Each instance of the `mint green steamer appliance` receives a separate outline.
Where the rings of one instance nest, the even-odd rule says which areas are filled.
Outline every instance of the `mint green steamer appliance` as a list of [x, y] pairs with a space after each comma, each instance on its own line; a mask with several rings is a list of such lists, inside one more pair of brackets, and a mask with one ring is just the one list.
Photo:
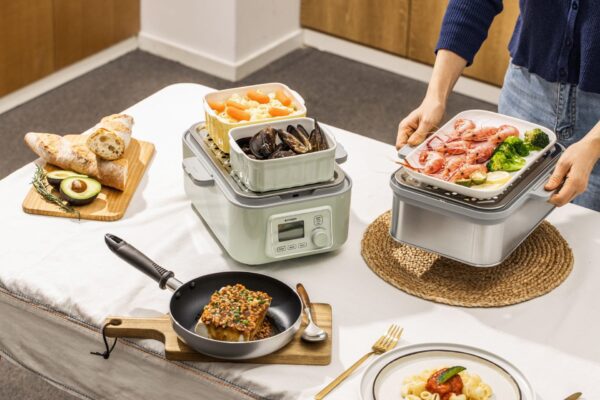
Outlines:
[[204, 221], [230, 256], [237, 261], [245, 264], [256, 265], [333, 251], [341, 247], [347, 239], [348, 233], [352, 181], [337, 164], [345, 161], [347, 155], [338, 143], [333, 179], [325, 182], [266, 192], [254, 192], [245, 187], [231, 170], [228, 153], [221, 152], [208, 135], [203, 122], [192, 126], [183, 135], [183, 156], [184, 188], [194, 210]]

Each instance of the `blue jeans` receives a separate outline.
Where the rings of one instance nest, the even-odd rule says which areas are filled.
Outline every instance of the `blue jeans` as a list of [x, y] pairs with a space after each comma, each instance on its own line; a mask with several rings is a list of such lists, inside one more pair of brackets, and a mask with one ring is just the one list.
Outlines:
[[[534, 74], [529, 73], [527, 69], [511, 63], [506, 74], [498, 106], [499, 113], [509, 115], [539, 124], [556, 132], [559, 142], [567, 147], [583, 138], [600, 120], [600, 94], [581, 91], [574, 85], [562, 83], [551, 83]], [[574, 199], [574, 203], [600, 212], [600, 162], [595, 164], [586, 192]]]

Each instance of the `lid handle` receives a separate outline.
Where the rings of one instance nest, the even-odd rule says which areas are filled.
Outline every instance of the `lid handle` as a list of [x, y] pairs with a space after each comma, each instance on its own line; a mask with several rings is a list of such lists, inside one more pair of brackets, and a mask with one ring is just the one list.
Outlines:
[[210, 173], [206, 169], [195, 157], [191, 157], [183, 159], [182, 166], [184, 171], [193, 182], [195, 184], [198, 186], [210, 186], [214, 184], [214, 179]]
[[338, 142], [336, 145], [335, 156], [335, 160], [337, 164], [341, 164], [347, 161], [348, 157], [348, 154], [344, 147]]
[[547, 191], [544, 187], [550, 176], [552, 172], [552, 169], [548, 169], [539, 179], [534, 185], [532, 189], [529, 194], [530, 196], [542, 199], [548, 201], [553, 194], [560, 190], [560, 187], [554, 191]]

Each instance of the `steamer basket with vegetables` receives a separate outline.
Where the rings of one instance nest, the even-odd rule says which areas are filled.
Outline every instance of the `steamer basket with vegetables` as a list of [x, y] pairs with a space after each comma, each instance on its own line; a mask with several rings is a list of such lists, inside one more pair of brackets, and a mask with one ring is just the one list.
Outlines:
[[220, 150], [226, 153], [230, 151], [228, 134], [230, 129], [256, 124], [306, 116], [307, 111], [302, 97], [286, 85], [279, 83], [269, 83], [223, 90], [207, 94], [204, 98], [204, 106], [206, 126], [211, 137]]
[[504, 192], [515, 183], [524, 172], [543, 155], [554, 146], [556, 139], [555, 133], [544, 127], [515, 118], [483, 110], [470, 110], [458, 114], [420, 145], [414, 149], [407, 146], [400, 152], [400, 157], [407, 153], [402, 164], [411, 177], [423, 183], [477, 199], [493, 198]]

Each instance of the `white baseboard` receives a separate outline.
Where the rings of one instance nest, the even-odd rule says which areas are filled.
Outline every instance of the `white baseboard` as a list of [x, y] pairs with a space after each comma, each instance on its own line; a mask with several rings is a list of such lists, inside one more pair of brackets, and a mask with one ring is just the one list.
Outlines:
[[267, 46], [260, 49], [236, 63], [236, 80], [241, 79], [262, 68], [289, 53], [303, 46], [303, 31], [299, 29], [296, 31], [292, 32]]
[[256, 71], [286, 54], [302, 46], [302, 30], [298, 30], [278, 40], [235, 63], [225, 60], [155, 36], [141, 31], [139, 37], [139, 43], [140, 49], [164, 58], [179, 62], [187, 66], [230, 81], [237, 81]]
[[105, 64], [137, 48], [137, 38], [132, 37], [99, 52], [51, 74], [39, 80], [0, 98], [0, 113], [7, 111], [63, 84]]
[[[428, 83], [432, 73], [432, 67], [365, 46], [308, 29], [303, 29], [303, 41], [305, 45], [312, 47], [363, 63], [423, 82]], [[498, 87], [465, 77], [460, 77], [453, 91], [497, 105], [501, 91]]]

